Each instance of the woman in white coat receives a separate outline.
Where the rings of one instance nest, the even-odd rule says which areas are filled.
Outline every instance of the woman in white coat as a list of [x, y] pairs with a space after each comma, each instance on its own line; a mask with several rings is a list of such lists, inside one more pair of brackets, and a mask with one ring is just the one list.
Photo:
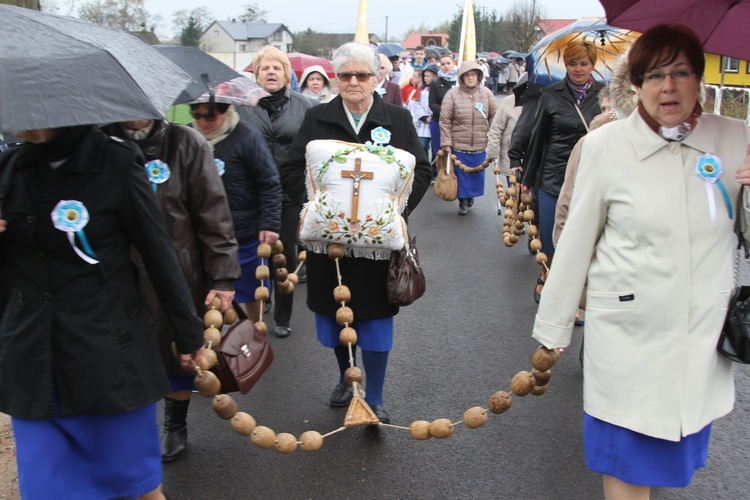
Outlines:
[[705, 57], [696, 35], [686, 27], [659, 25], [644, 33], [634, 44], [629, 53], [630, 78], [640, 96], [639, 109], [628, 118], [591, 132], [584, 141], [568, 219], [557, 248], [555, 262], [538, 309], [533, 336], [549, 349], [568, 346], [580, 295], [588, 278], [584, 381], [584, 449], [588, 468], [603, 474], [606, 499], [648, 499], [651, 486], [680, 487], [688, 485], [695, 470], [705, 465], [711, 422], [731, 411], [735, 399], [731, 363], [715, 350], [725, 317], [732, 287], [734, 222], [740, 211], [747, 217], [748, 197], [736, 204], [741, 184], [750, 184], [750, 159], [747, 155], [750, 132], [742, 121], [702, 113], [698, 100]]

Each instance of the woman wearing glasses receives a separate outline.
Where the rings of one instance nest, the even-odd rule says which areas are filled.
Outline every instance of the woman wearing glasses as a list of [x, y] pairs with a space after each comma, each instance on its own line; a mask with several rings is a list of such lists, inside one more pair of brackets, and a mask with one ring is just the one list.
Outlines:
[[235, 300], [244, 305], [248, 315], [255, 322], [260, 316], [260, 304], [254, 300], [254, 292], [258, 285], [254, 270], [261, 264], [256, 251], [260, 243], [274, 244], [278, 238], [281, 222], [281, 189], [278, 172], [269, 149], [260, 133], [241, 122], [233, 104], [215, 103], [213, 111], [208, 103], [191, 104], [192, 126], [204, 136], [212, 147], [226, 192], [239, 251], [241, 278], [235, 282]]
[[588, 279], [586, 339], [584, 347], [584, 449], [588, 468], [604, 475], [605, 498], [648, 499], [651, 487], [683, 487], [690, 483], [694, 470], [705, 466], [711, 422], [732, 410], [734, 393], [731, 363], [715, 350], [732, 291], [733, 230], [737, 216], [747, 217], [748, 197], [737, 203], [740, 184], [750, 184], [749, 131], [742, 121], [702, 113], [699, 98], [705, 58], [699, 39], [686, 27], [661, 25], [648, 30], [631, 47], [628, 58], [630, 79], [640, 97], [637, 110], [628, 117], [592, 131], [582, 143], [581, 156], [568, 218], [557, 247], [556, 260], [538, 310], [533, 336], [550, 349], [569, 345], [576, 309], [584, 284]]
[[[413, 185], [406, 209], [407, 214], [414, 210], [430, 184], [431, 170], [408, 111], [401, 107], [388, 104], [374, 94], [380, 60], [373, 48], [367, 45], [353, 42], [344, 45], [334, 52], [333, 61], [339, 84], [339, 95], [328, 103], [313, 107], [308, 111], [290, 150], [281, 167], [282, 184], [286, 193], [299, 203], [303, 203], [307, 197], [305, 182], [306, 163], [305, 152], [307, 144], [315, 139], [328, 139], [359, 143], [372, 142], [371, 131], [381, 126], [391, 133], [389, 145], [405, 150], [415, 156], [416, 164]], [[351, 289], [352, 299], [348, 305], [353, 309], [355, 317], [353, 327], [357, 330], [366, 376], [366, 400], [381, 421], [387, 423], [390, 419], [383, 406], [383, 388], [387, 362], [393, 339], [393, 318], [400, 310], [387, 302], [386, 283], [389, 261], [347, 257], [340, 262], [342, 276], [346, 277], [346, 285]], [[347, 348], [339, 343], [340, 326], [334, 321], [338, 305], [331, 294], [337, 283], [336, 264], [325, 255], [310, 253], [308, 257], [308, 307], [315, 313], [318, 338], [324, 346], [333, 348], [339, 367], [339, 378], [330, 399], [331, 406], [346, 406], [352, 398], [351, 389], [344, 384], [343, 373], [349, 365]]]

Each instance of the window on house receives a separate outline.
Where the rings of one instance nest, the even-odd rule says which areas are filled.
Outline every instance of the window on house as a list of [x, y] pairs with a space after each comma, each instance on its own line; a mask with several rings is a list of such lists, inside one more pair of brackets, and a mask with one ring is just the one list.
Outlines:
[[219, 36], [219, 30], [213, 30], [212, 36], [215, 38], [218, 38]]
[[746, 73], [750, 74], [750, 62], [747, 62], [746, 65]]
[[246, 52], [246, 44], [239, 44], [239, 52]]
[[274, 32], [272, 36], [272, 40], [278, 42], [283, 40], [283, 32], [279, 31]]
[[737, 73], [739, 70], [739, 59], [727, 57], [722, 57], [722, 62], [725, 73]]

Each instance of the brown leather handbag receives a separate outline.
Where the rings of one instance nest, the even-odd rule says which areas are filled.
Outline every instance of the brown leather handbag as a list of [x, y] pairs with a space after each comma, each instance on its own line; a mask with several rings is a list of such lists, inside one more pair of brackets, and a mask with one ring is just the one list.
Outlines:
[[434, 186], [434, 190], [437, 197], [445, 201], [453, 201], [457, 199], [458, 195], [458, 190], [457, 179], [453, 169], [450, 153], [443, 152], [436, 157], [437, 178]]
[[425, 293], [426, 283], [424, 274], [419, 263], [416, 245], [416, 236], [409, 241], [408, 235], [403, 250], [393, 252], [390, 263], [387, 280], [387, 286], [388, 302], [393, 305], [400, 306], [407, 306], [413, 303]]
[[217, 349], [218, 359], [216, 366], [212, 369], [220, 380], [222, 393], [239, 392], [246, 394], [250, 391], [273, 361], [274, 353], [266, 338], [255, 329], [254, 324], [246, 315], [241, 305], [234, 302], [233, 306], [238, 314], [238, 320], [224, 335]]

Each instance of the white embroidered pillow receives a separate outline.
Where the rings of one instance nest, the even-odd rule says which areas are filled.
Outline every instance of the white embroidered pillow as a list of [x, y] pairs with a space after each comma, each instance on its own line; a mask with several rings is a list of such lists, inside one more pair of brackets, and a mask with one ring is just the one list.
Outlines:
[[[400, 250], [405, 244], [406, 226], [401, 216], [411, 190], [415, 161], [414, 156], [405, 151], [388, 146], [377, 146], [329, 140], [315, 140], [308, 144], [306, 150], [307, 165], [306, 180], [309, 201], [303, 209], [300, 230], [300, 238], [311, 251], [325, 254], [328, 243], [337, 243], [345, 246], [347, 255], [377, 259], [389, 259], [393, 250]], [[359, 177], [359, 194], [356, 201], [356, 214], [353, 214], [355, 177]], [[361, 163], [357, 172], [356, 160]]]

